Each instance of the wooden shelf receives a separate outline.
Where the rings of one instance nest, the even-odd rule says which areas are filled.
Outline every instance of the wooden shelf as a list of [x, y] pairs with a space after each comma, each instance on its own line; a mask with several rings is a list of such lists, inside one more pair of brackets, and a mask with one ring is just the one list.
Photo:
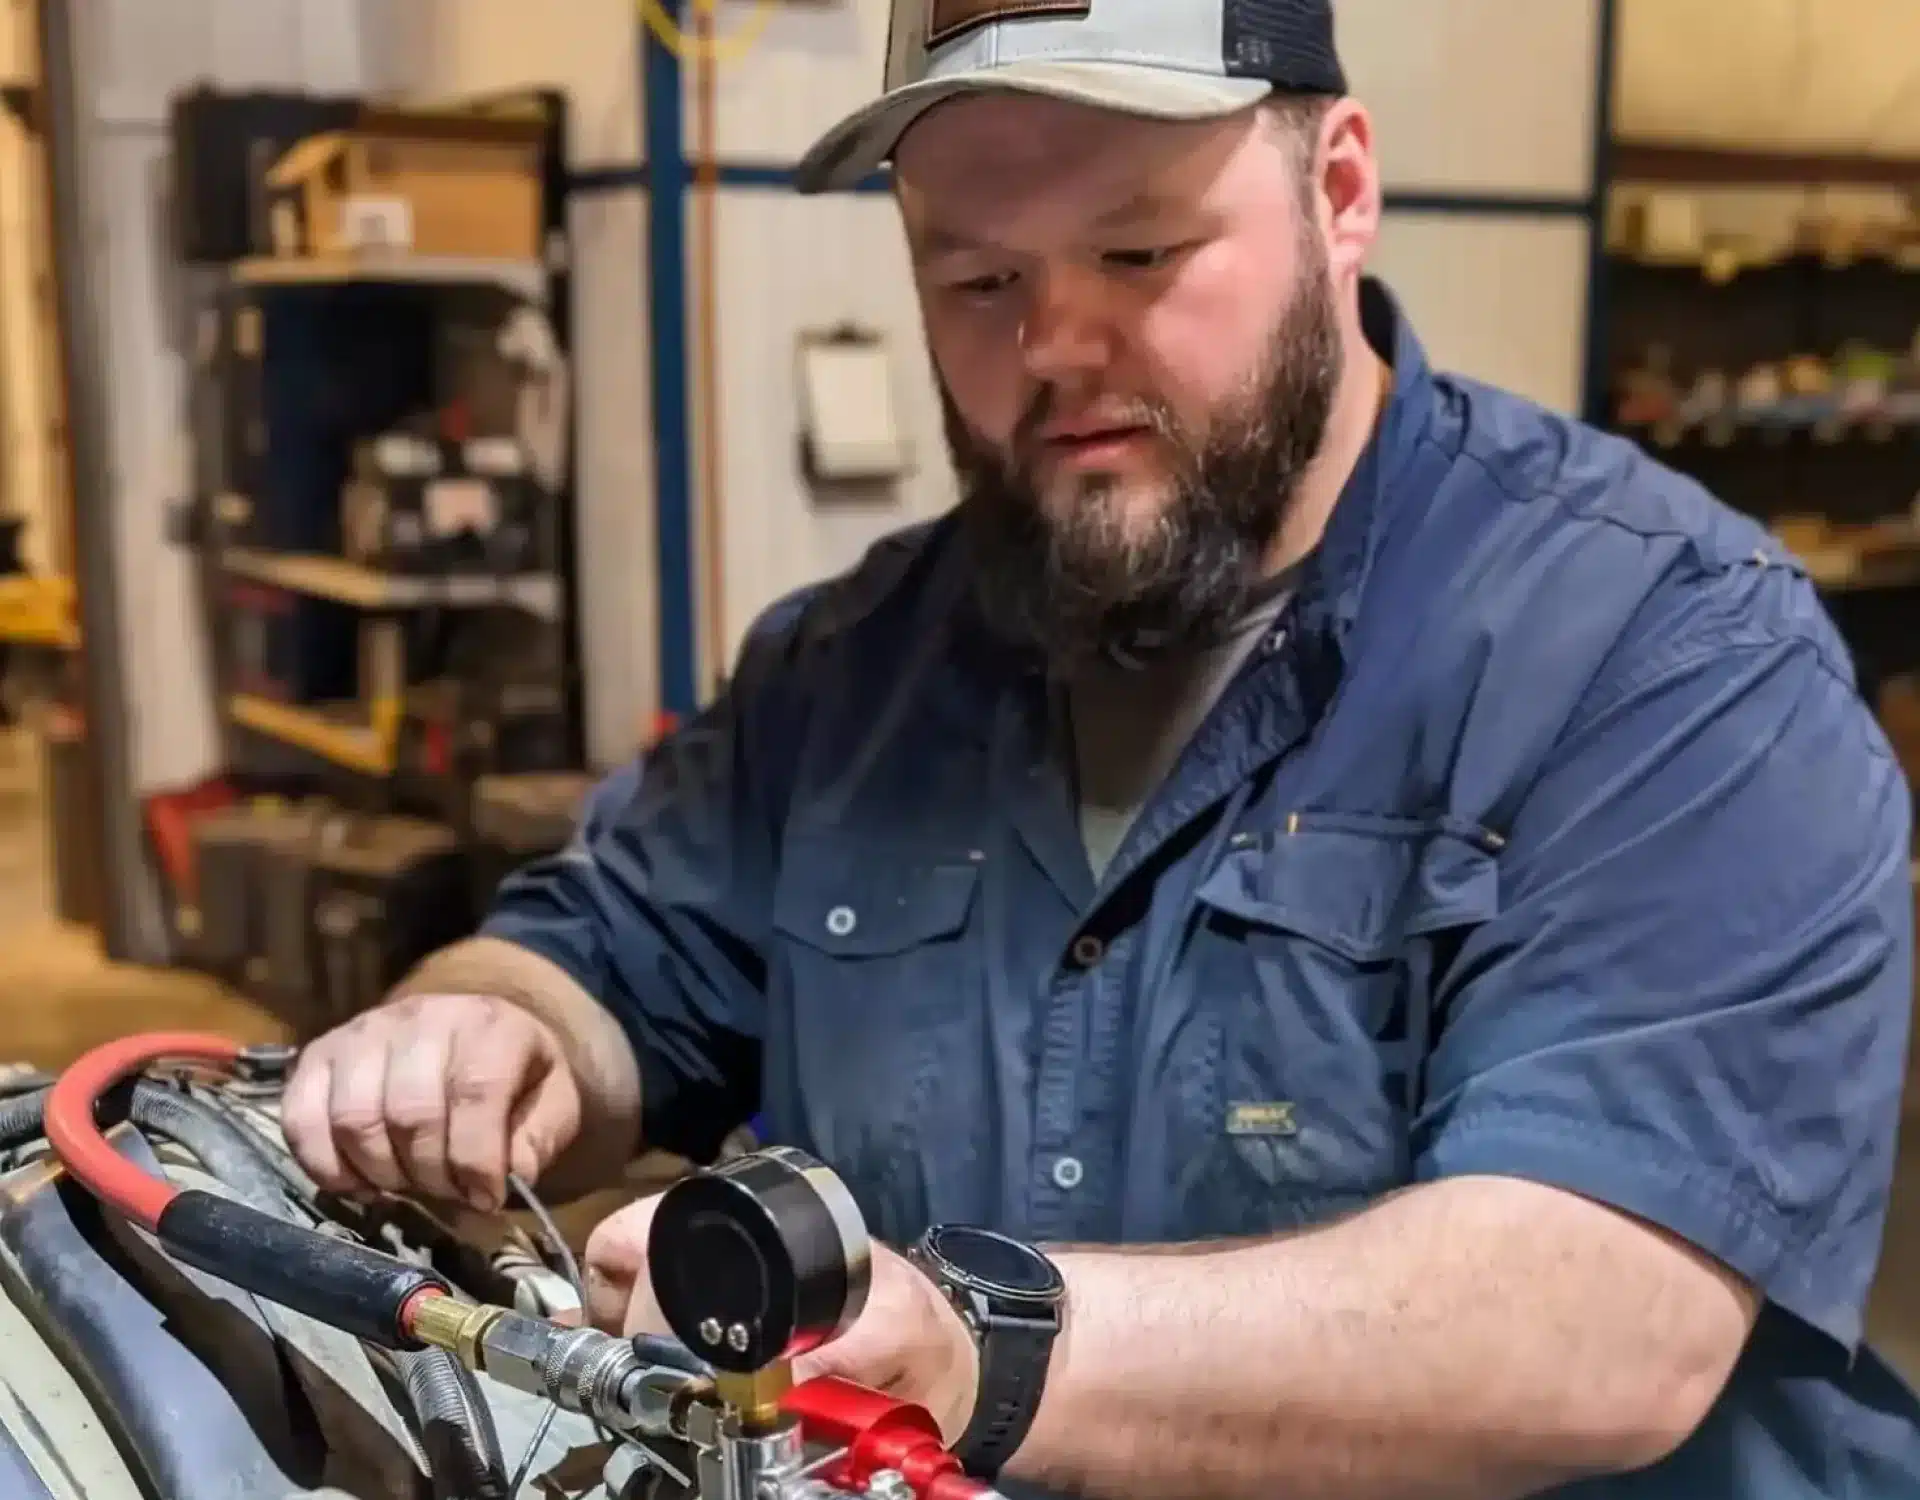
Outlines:
[[236, 693], [228, 697], [228, 714], [237, 725], [351, 770], [378, 777], [389, 775], [393, 768], [394, 748], [390, 737], [364, 718], [365, 710], [361, 705], [318, 706], [289, 704], [252, 694]]
[[560, 605], [558, 581], [552, 575], [538, 574], [499, 578], [488, 575], [411, 575], [386, 573], [323, 554], [288, 554], [229, 548], [218, 554], [227, 573], [301, 594], [372, 610], [407, 610], [438, 607], [471, 608], [508, 605], [550, 622], [558, 620]]
[[391, 282], [452, 285], [497, 284], [531, 301], [544, 301], [547, 294], [547, 269], [538, 262], [445, 256], [369, 255], [354, 257], [325, 257], [261, 256], [239, 261], [233, 266], [233, 278], [242, 285], [332, 285], [356, 282]]
[[1683, 143], [1616, 139], [1609, 148], [1607, 173], [1613, 182], [1684, 184], [1696, 186], [1762, 186], [1795, 187], [1820, 184], [1888, 187], [1907, 190], [1920, 189], [1920, 159], [1857, 154], [1733, 149]]

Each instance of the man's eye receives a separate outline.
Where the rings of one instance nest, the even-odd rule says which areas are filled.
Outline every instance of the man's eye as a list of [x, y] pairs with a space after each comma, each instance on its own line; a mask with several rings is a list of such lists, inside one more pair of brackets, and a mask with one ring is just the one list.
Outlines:
[[1112, 250], [1105, 252], [1103, 258], [1108, 264], [1131, 270], [1149, 270], [1159, 268], [1173, 259], [1185, 247], [1174, 246]]
[[953, 291], [970, 296], [986, 296], [1002, 290], [1013, 282], [1013, 273], [990, 273], [951, 283]]

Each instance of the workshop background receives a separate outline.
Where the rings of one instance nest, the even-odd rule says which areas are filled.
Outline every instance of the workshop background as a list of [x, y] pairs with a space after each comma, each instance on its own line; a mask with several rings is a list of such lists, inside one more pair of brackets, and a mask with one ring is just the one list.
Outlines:
[[[7, 1055], [55, 1067], [106, 1036], [179, 1023], [263, 1038], [311, 1035], [368, 1004], [419, 954], [469, 929], [503, 871], [566, 840], [584, 790], [713, 693], [750, 620], [771, 601], [954, 499], [902, 243], [883, 179], [819, 200], [791, 191], [790, 165], [821, 128], [879, 85], [887, 15], [875, 0], [0, 0], [0, 1030]], [[1886, 0], [1336, 0], [1343, 56], [1378, 122], [1390, 207], [1377, 259], [1438, 361], [1630, 434], [1772, 526], [1812, 567], [1859, 656], [1864, 684], [1911, 768], [1920, 757], [1920, 4]], [[1920, 1374], [1920, 1287], [1899, 1284], [1920, 1251], [1920, 1167], [1904, 1167], [1875, 1324], [1883, 1344]]]

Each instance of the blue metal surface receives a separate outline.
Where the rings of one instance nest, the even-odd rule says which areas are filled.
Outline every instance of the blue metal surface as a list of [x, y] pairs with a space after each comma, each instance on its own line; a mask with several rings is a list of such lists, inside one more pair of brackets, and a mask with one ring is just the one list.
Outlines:
[[[696, 571], [692, 459], [693, 437], [689, 395], [686, 210], [690, 173], [683, 142], [683, 77], [679, 59], [647, 28], [643, 28], [644, 147], [650, 188], [648, 277], [651, 332], [651, 373], [656, 478], [660, 706], [666, 713], [684, 715], [697, 708], [697, 647], [694, 589]], [[678, 18], [683, 0], [664, 0], [670, 14]]]

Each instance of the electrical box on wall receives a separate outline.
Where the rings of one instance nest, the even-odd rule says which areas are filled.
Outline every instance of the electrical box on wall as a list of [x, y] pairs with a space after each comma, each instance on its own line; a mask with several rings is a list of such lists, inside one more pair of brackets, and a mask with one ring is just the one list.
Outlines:
[[831, 329], [802, 333], [797, 344], [797, 389], [803, 474], [811, 484], [831, 486], [889, 486], [911, 472], [910, 447], [902, 427], [896, 398], [890, 349], [882, 333], [844, 323]]

